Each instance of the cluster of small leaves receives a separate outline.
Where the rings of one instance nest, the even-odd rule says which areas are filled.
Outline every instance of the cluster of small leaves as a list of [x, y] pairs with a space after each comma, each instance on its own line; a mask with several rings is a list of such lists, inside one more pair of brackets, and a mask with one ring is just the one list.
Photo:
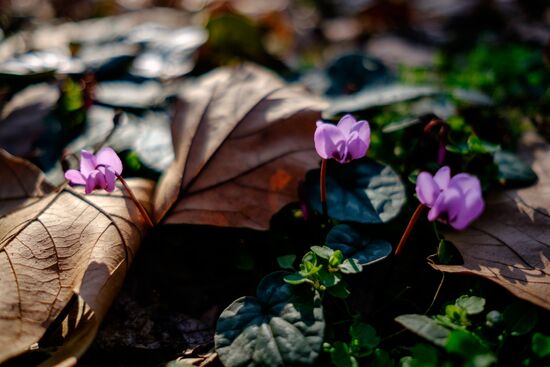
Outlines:
[[[410, 355], [401, 359], [401, 366], [406, 367], [466, 366], [479, 367], [487, 367], [504, 361], [506, 348], [512, 346], [517, 337], [525, 337], [534, 330], [538, 319], [536, 309], [532, 306], [520, 302], [514, 303], [505, 308], [503, 312], [495, 310], [488, 312], [483, 316], [486, 300], [480, 297], [463, 295], [453, 303], [446, 306], [443, 314], [430, 317], [423, 315], [402, 315], [395, 319], [406, 328], [434, 344], [418, 344], [410, 349]], [[538, 332], [532, 335], [531, 350], [528, 357], [523, 360], [523, 366], [542, 366], [546, 364], [550, 355], [550, 338]]]
[[[304, 255], [299, 266], [299, 271], [286, 276], [284, 279], [287, 283], [295, 285], [307, 283], [311, 284], [314, 288], [320, 291], [326, 291], [333, 296], [341, 298], [347, 298], [350, 293], [347, 284], [343, 279], [343, 274], [354, 274], [362, 271], [362, 266], [356, 258], [345, 258], [342, 250], [334, 250], [327, 246], [312, 246], [310, 251]], [[284, 268], [293, 268], [285, 261], [289, 259], [286, 257], [278, 259], [280, 265]]]
[[377, 334], [375, 329], [370, 325], [356, 321], [349, 328], [350, 341], [346, 343], [341, 341], [337, 341], [333, 343], [324, 343], [323, 347], [325, 352], [329, 353], [332, 363], [338, 367], [357, 367], [361, 365], [391, 367], [395, 365], [394, 361], [386, 351], [378, 347], [381, 339]]

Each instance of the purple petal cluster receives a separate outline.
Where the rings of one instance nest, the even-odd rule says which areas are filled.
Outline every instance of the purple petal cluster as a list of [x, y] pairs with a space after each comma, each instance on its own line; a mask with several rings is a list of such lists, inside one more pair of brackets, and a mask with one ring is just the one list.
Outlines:
[[352, 160], [361, 158], [366, 155], [370, 142], [370, 128], [368, 122], [363, 120], [358, 121], [352, 116], [348, 114], [341, 118], [336, 127], [335, 125], [318, 121], [314, 137], [316, 152], [324, 159], [334, 159], [340, 163], [347, 163]]
[[81, 150], [80, 170], [69, 169], [65, 174], [65, 178], [69, 181], [71, 185], [84, 185], [86, 194], [90, 193], [95, 189], [103, 189], [109, 192], [113, 191], [115, 187], [115, 183], [117, 178], [122, 172], [123, 167], [120, 159], [112, 148], [106, 147], [101, 149], [95, 154], [85, 150]]
[[431, 209], [428, 214], [428, 218], [431, 222], [437, 219], [449, 224], [458, 231], [463, 229], [480, 216], [484, 209], [484, 202], [480, 182], [477, 177], [464, 173], [457, 174], [451, 178], [450, 169], [448, 166], [444, 166], [433, 176], [427, 172], [421, 172], [417, 178], [416, 189], [417, 196], [421, 203]]

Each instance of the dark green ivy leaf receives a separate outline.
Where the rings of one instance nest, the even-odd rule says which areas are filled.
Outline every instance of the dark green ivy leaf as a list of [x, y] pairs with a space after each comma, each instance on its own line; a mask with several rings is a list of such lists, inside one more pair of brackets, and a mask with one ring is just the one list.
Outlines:
[[[365, 223], [385, 223], [397, 216], [406, 200], [405, 189], [398, 174], [390, 167], [370, 159], [363, 159], [345, 164], [340, 164], [332, 160], [328, 162], [327, 173], [327, 200], [329, 217], [341, 221], [347, 221]], [[306, 191], [306, 199], [309, 205], [318, 212], [322, 211], [319, 193], [319, 181], [320, 169], [309, 171], [306, 175], [305, 185]]]
[[379, 345], [380, 341], [380, 337], [376, 335], [376, 330], [370, 325], [363, 323], [355, 323], [350, 326], [350, 334], [352, 338], [351, 344], [352, 350], [360, 352], [365, 350], [371, 350], [375, 348]]
[[359, 365], [356, 359], [352, 356], [348, 345], [340, 341], [338, 341], [333, 344], [330, 354], [332, 363], [337, 367], [358, 367]]
[[415, 314], [400, 315], [394, 320], [414, 333], [426, 339], [439, 346], [446, 346], [450, 331], [444, 327], [440, 325], [434, 320], [428, 316]]
[[498, 179], [504, 186], [509, 187], [528, 186], [534, 184], [537, 180], [537, 176], [530, 166], [516, 155], [512, 153], [504, 151], [497, 151], [494, 155], [494, 162], [497, 166], [498, 170]]
[[323, 340], [325, 324], [320, 297], [309, 287], [296, 287], [284, 282], [285, 272], [275, 272], [265, 277], [259, 284], [256, 297], [240, 297], [223, 311], [217, 323], [215, 337], [215, 347], [221, 361], [225, 367], [249, 366], [253, 367], [266, 366], [274, 367], [311, 365], [319, 355]]
[[328, 246], [335, 250], [340, 250], [346, 258], [356, 260], [360, 265], [365, 266], [379, 261], [387, 257], [392, 251], [392, 247], [390, 243], [386, 241], [378, 239], [374, 239], [367, 234], [353, 226], [346, 224], [341, 224], [332, 228], [327, 235], [326, 242]]

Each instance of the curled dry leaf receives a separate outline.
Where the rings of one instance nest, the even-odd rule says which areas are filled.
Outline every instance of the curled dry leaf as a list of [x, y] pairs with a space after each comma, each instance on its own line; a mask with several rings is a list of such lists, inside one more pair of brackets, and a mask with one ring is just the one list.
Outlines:
[[[66, 187], [55, 190], [46, 183], [43, 175], [35, 166], [0, 150], [0, 171], [4, 173], [0, 182], [0, 343], [0, 362], [22, 353], [39, 340], [59, 316], [76, 294], [79, 300], [79, 307], [73, 308], [79, 315], [68, 315], [82, 325], [61, 323], [62, 335], [70, 334], [64, 350], [58, 350], [64, 361], [70, 353], [77, 358], [92, 341], [99, 322], [104, 315], [122, 283], [129, 264], [138, 247], [145, 228], [144, 221], [134, 203], [128, 199], [125, 192], [116, 189], [112, 194], [100, 193], [84, 196], [79, 191]], [[138, 198], [148, 207], [154, 184], [145, 180], [128, 181]], [[76, 333], [69, 334], [72, 328]]]
[[450, 232], [445, 234], [446, 238], [454, 243], [464, 258], [464, 264], [460, 266], [448, 266], [432, 264], [437, 269], [448, 272], [473, 273], [491, 280], [511, 291], [514, 295], [550, 310], [550, 146], [535, 135], [529, 134], [524, 137], [524, 145], [532, 163], [532, 167], [540, 180], [533, 186], [521, 189], [504, 191], [490, 195], [487, 199], [485, 212], [482, 217], [466, 230], [461, 232]]
[[324, 101], [309, 94], [299, 86], [288, 86], [271, 73], [253, 65], [244, 65], [239, 67], [219, 69], [201, 78], [194, 84], [183, 89], [177, 109], [172, 134], [176, 159], [162, 177], [156, 191], [154, 207], [157, 220], [164, 218], [165, 223], [186, 223], [244, 227], [266, 229], [273, 214], [286, 204], [297, 199], [298, 180], [302, 178], [305, 172], [318, 164], [319, 158], [314, 151], [313, 138], [315, 123], [325, 105]]
[[56, 86], [43, 83], [28, 87], [14, 96], [0, 111], [0, 148], [4, 149], [13, 154], [27, 157], [31, 155], [35, 144], [39, 139], [46, 129], [45, 117], [53, 110], [59, 97], [59, 92]]

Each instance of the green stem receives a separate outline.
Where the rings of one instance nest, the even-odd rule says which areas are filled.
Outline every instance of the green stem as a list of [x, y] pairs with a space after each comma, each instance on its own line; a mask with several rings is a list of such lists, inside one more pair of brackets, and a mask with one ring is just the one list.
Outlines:
[[423, 204], [419, 204], [419, 205], [414, 212], [405, 230], [397, 247], [395, 251], [395, 256], [399, 256], [405, 244], [413, 229], [415, 224], [419, 218], [422, 212], [425, 207]]
[[437, 226], [437, 222], [436, 221], [432, 222], [433, 224], [433, 226], [434, 232], [438, 241], [440, 242], [442, 239], [439, 233]]

